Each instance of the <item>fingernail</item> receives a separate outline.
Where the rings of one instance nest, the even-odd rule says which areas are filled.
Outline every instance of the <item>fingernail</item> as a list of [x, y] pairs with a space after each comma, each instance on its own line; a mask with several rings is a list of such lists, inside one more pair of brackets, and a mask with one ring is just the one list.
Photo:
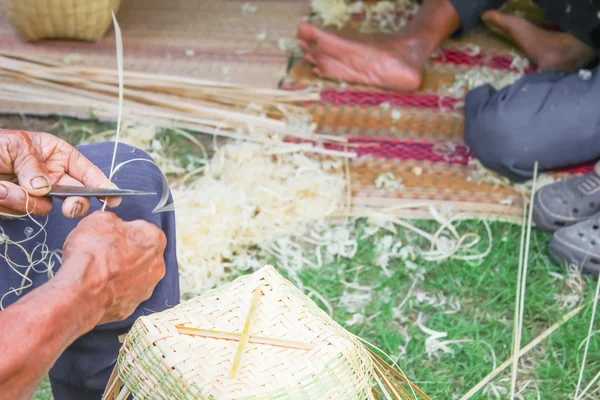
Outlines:
[[81, 211], [82, 206], [81, 205], [78, 201], [77, 203], [75, 203], [72, 213], [72, 218], [76, 218], [76, 216], [78, 216]]
[[50, 185], [48, 181], [45, 177], [39, 176], [37, 177], [36, 177], [31, 180], [31, 184], [32, 188], [37, 189], [43, 189], [49, 187]]
[[7, 188], [3, 185], [0, 185], [0, 200], [3, 200], [7, 198], [8, 196], [8, 192]]

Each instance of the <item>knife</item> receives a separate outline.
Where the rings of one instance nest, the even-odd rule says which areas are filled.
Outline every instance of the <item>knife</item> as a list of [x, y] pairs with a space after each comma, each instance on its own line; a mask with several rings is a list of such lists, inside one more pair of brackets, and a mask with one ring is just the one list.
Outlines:
[[94, 188], [74, 186], [57, 185], [53, 185], [50, 192], [45, 196], [52, 197], [113, 197], [132, 196], [155, 195], [158, 193], [152, 192], [148, 192], [124, 189], [100, 188]]

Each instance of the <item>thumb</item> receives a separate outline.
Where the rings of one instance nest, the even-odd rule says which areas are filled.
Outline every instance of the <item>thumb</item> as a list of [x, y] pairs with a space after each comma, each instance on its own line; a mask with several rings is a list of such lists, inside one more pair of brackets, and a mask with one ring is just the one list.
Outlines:
[[13, 161], [13, 167], [18, 180], [18, 184], [27, 191], [30, 195], [37, 196], [42, 196], [47, 194], [51, 189], [49, 174], [44, 162], [32, 146], [25, 142], [19, 152], [19, 156]]

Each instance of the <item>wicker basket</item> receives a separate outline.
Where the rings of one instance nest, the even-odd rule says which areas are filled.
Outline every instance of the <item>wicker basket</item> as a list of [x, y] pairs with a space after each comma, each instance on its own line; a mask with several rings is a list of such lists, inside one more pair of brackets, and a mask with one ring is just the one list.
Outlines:
[[270, 266], [258, 271], [166, 311], [138, 319], [125, 339], [116, 367], [105, 394], [105, 399], [124, 399], [131, 393], [135, 399], [271, 399], [352, 400], [373, 399], [374, 367], [367, 350], [356, 338], [334, 321], [313, 302]]
[[4, 0], [5, 12], [10, 22], [17, 31], [27, 40], [54, 39], [69, 39], [91, 41], [96, 41], [103, 37], [112, 21], [111, 13], [118, 10], [121, 0]]

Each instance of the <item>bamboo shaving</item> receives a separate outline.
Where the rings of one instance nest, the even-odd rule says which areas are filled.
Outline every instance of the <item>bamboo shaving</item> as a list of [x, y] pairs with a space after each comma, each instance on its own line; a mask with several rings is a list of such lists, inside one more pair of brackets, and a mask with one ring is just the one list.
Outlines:
[[511, 399], [515, 399], [515, 392], [517, 383], [519, 354], [521, 347], [525, 299], [529, 257], [531, 231], [532, 227], [532, 223], [533, 201], [536, 190], [536, 184], [538, 168], [538, 164], [536, 160], [533, 173], [534, 179], [529, 205], [529, 210], [527, 216], [527, 225], [523, 224], [523, 232], [521, 240], [520, 260], [517, 285], [516, 304], [515, 313], [513, 345], [513, 360], [511, 378]]
[[311, 0], [311, 7], [314, 13], [316, 13], [325, 26], [334, 26], [341, 29], [350, 19], [350, 8], [348, 4], [345, 0]]
[[593, 333], [593, 329], [597, 310], [598, 302], [600, 295], [600, 279], [598, 279], [596, 289], [594, 295], [592, 311], [589, 327], [588, 334], [586, 338], [585, 343], [584, 355], [581, 364], [580, 371], [575, 394], [574, 399], [577, 400], [581, 398], [580, 391], [586, 367], [589, 347]]
[[[123, 95], [124, 91], [123, 72], [123, 51], [122, 36], [120, 28], [115, 16], [114, 12], [112, 12], [112, 16], [115, 33], [117, 60], [118, 82], [118, 99], [117, 124], [115, 138], [115, 143], [111, 163], [109, 178], [109, 185], [112, 180], [114, 172], [121, 128], [123, 109]], [[102, 207], [102, 212], [104, 212], [108, 202], [105, 198]]]
[[418, 12], [418, 3], [410, 0], [384, 1], [378, 1], [371, 4], [366, 4], [362, 1], [358, 1], [352, 2], [344, 0], [311, 0], [311, 7], [319, 22], [324, 26], [331, 26], [340, 29], [346, 25], [355, 14], [363, 14], [364, 18], [359, 26], [359, 30], [364, 33], [382, 32], [387, 33], [396, 32], [406, 25], [408, 18]]
[[[30, 288], [33, 284], [33, 279], [29, 276], [33, 273], [46, 274], [49, 280], [54, 276], [54, 267], [62, 262], [62, 251], [51, 251], [46, 244], [47, 238], [47, 232], [45, 228], [48, 221], [48, 217], [44, 218], [43, 222], [39, 222], [30, 215], [30, 201], [29, 194], [23, 189], [26, 196], [26, 200], [25, 209], [28, 211], [23, 215], [13, 215], [0, 213], [0, 216], [11, 218], [23, 218], [23, 221], [30, 221], [32, 226], [26, 226], [22, 237], [18, 238], [10, 238], [0, 225], [0, 259], [4, 260], [12, 271], [21, 278], [20, 286], [11, 288], [0, 297], [0, 310], [4, 310], [4, 302], [5, 298], [12, 295], [20, 296], [24, 290]], [[34, 240], [38, 243], [28, 252], [24, 244]], [[22, 264], [14, 260], [22, 257], [15, 257], [15, 252], [25, 257], [26, 263]]]
[[[526, 182], [517, 184], [511, 183], [509, 179], [484, 167], [478, 159], [471, 159], [468, 164], [470, 168], [467, 180], [475, 182], [484, 183], [497, 187], [505, 187], [514, 189], [523, 195], [528, 195], [531, 193], [533, 186], [533, 179]], [[538, 189], [556, 182], [560, 178], [556, 176], [544, 173], [538, 175], [536, 185]]]
[[497, 91], [514, 83], [518, 79], [522, 76], [522, 73], [510, 72], [499, 70], [493, 70], [484, 66], [483, 68], [473, 68], [461, 74], [456, 74], [454, 85], [447, 90], [448, 94], [455, 97], [462, 98], [467, 91], [486, 84], [491, 84]]
[[[580, 313], [584, 306], [580, 306], [564, 315], [560, 320], [550, 327], [520, 350], [518, 356], [522, 357], [550, 336], [563, 325], [575, 316]], [[511, 358], [507, 360], [491, 372], [482, 380], [464, 395], [459, 400], [468, 400], [472, 398], [492, 380], [506, 369], [512, 365], [513, 359], [511, 355]]]
[[331, 175], [323, 171], [320, 163], [300, 153], [271, 156], [278, 149], [249, 143], [227, 144], [218, 150], [207, 165], [203, 175], [191, 183], [173, 190], [174, 201], [177, 209], [178, 242], [182, 292], [192, 295], [222, 283], [228, 272], [260, 267], [254, 247], [259, 246], [267, 251], [277, 252], [292, 235], [300, 236], [308, 232], [310, 224], [330, 217], [343, 205], [345, 197], [345, 181], [341, 175]]
[[[276, 143], [283, 139], [304, 140], [303, 146], [308, 150], [307, 146], [313, 147], [315, 152], [334, 154], [322, 147], [321, 143], [343, 143], [345, 139], [315, 133], [315, 125], [303, 123], [310, 118], [306, 110], [296, 103], [318, 100], [320, 94], [314, 91], [292, 92], [280, 90], [257, 88], [212, 81], [173, 76], [124, 71], [123, 78], [127, 81], [128, 89], [124, 94], [123, 106], [127, 111], [126, 117], [129, 121], [157, 126], [170, 127], [174, 125], [220, 136], [264, 143]], [[49, 66], [33, 61], [27, 61], [13, 55], [0, 55], [1, 98], [16, 103], [61, 105], [87, 112], [91, 109], [98, 118], [115, 120], [115, 106], [121, 92], [115, 82], [115, 71], [107, 69], [58, 66]], [[261, 111], [255, 112], [247, 109], [248, 104], [256, 104]], [[347, 152], [347, 156], [355, 156]]]

